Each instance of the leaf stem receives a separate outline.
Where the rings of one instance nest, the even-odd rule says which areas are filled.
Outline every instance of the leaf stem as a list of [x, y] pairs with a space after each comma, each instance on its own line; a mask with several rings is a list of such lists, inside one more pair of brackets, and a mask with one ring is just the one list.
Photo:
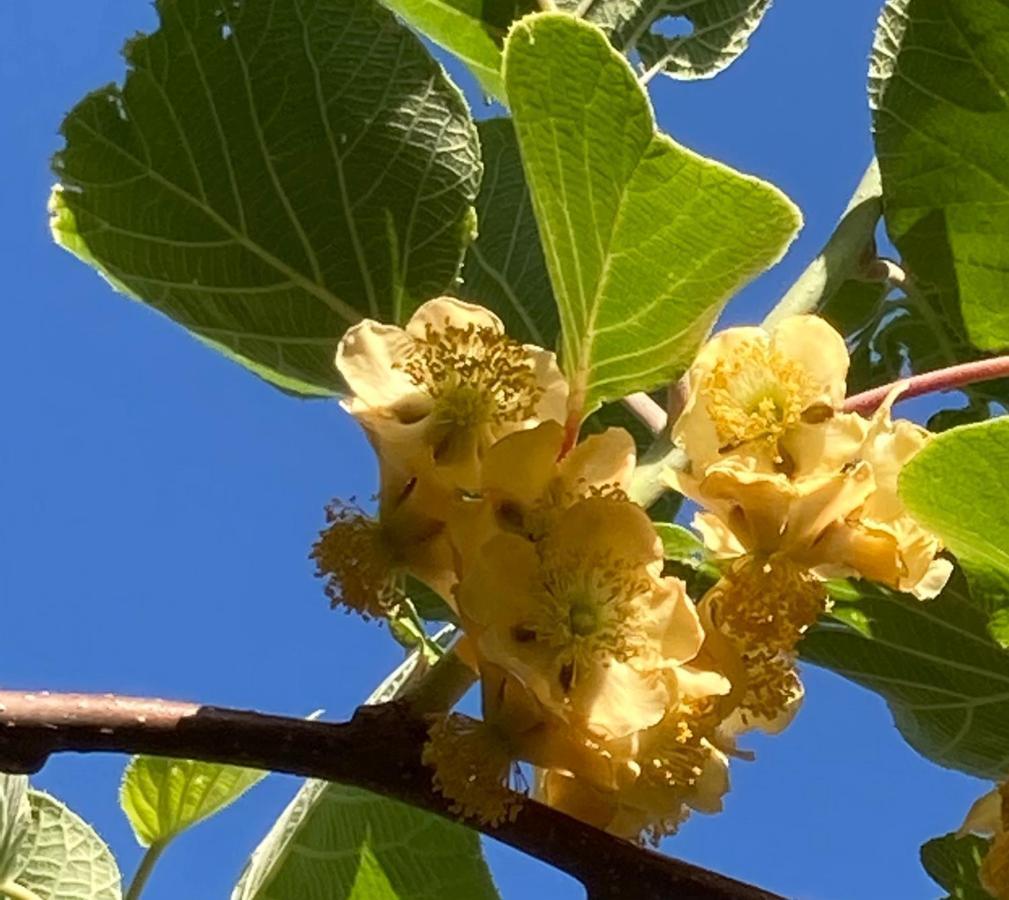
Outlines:
[[892, 390], [901, 385], [905, 385], [899, 399], [903, 400], [933, 392], [953, 390], [976, 383], [1009, 376], [1009, 356], [1001, 356], [956, 365], [913, 376], [854, 395], [846, 399], [844, 406], [846, 412], [870, 413], [880, 406]]
[[152, 872], [167, 844], [163, 842], [154, 842], [147, 849], [136, 871], [126, 894], [123, 900], [137, 900], [141, 895]]
[[625, 397], [622, 401], [626, 408], [654, 434], [658, 435], [664, 430], [668, 422], [667, 412], [646, 393], [638, 392]]
[[41, 900], [41, 898], [33, 891], [13, 881], [9, 880], [3, 883], [0, 887], [0, 896], [6, 897], [9, 900]]

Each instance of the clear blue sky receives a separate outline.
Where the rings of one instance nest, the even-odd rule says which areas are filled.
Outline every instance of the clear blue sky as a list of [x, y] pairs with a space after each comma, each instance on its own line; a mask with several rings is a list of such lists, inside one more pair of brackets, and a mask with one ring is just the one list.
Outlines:
[[[345, 717], [399, 659], [399, 648], [380, 630], [329, 610], [306, 557], [328, 498], [373, 492], [373, 466], [362, 437], [335, 403], [293, 401], [200, 345], [171, 323], [115, 294], [97, 275], [50, 243], [44, 210], [60, 118], [85, 92], [122, 76], [122, 40], [155, 22], [150, 6], [133, 0], [0, 2], [0, 221], [7, 336], [0, 362], [6, 424], [0, 442], [0, 591], [5, 619], [1, 683], [7, 687], [116, 691], [193, 699], [301, 715], [323, 706], [331, 717]], [[928, 898], [940, 893], [917, 864], [920, 842], [954, 828], [983, 785], [925, 762], [902, 742], [882, 701], [828, 673], [806, 669], [807, 703], [792, 728], [774, 740], [752, 740], [758, 763], [737, 764], [725, 814], [691, 820], [665, 850], [791, 896], [822, 900]], [[661, 127], [694, 149], [770, 179], [787, 191], [804, 209], [807, 228], [784, 263], [748, 290], [729, 314], [733, 321], [758, 319], [826, 237], [871, 154], [864, 82], [872, 31], [882, 0], [778, 0], [744, 58], [712, 83], [681, 83], [657, 78], [653, 90]], [[164, 859], [145, 894], [152, 900], [226, 897], [243, 860], [297, 787], [294, 779], [273, 777], [230, 811], [180, 840]], [[36, 780], [94, 822], [130, 876], [139, 854], [115, 801], [122, 757], [55, 759]], [[575, 882], [494, 844], [489, 857], [505, 900], [580, 898]]]

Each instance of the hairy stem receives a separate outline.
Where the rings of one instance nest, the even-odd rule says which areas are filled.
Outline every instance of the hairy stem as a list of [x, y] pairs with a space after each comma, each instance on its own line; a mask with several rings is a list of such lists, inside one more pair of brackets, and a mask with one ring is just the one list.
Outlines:
[[[450, 818], [449, 803], [433, 790], [431, 772], [419, 759], [429, 725], [404, 701], [360, 707], [350, 721], [334, 724], [174, 701], [106, 695], [0, 692], [0, 770], [22, 773], [36, 772], [53, 753], [72, 751], [148, 754], [246, 766], [335, 781], [368, 790]], [[551, 864], [583, 882], [590, 899], [664, 900], [675, 896], [697, 900], [776, 900], [773, 894], [690, 864], [645, 850], [528, 799], [515, 819], [496, 826], [475, 826], [491, 836]]]
[[123, 900], [136, 900], [140, 897], [153, 870], [166, 846], [164, 842], [155, 842], [148, 847], [136, 871], [126, 894]]
[[646, 393], [638, 392], [625, 397], [622, 402], [626, 408], [654, 434], [658, 435], [664, 430], [668, 422], [667, 412]]
[[813, 260], [764, 321], [763, 326], [769, 329], [786, 316], [813, 312], [831, 297], [846, 280], [853, 277], [867, 277], [863, 271], [865, 265], [871, 263], [875, 256], [874, 232], [882, 212], [881, 187], [878, 163], [874, 159], [867, 169], [849, 202], [847, 209], [818, 256]]
[[851, 396], [846, 399], [844, 406], [846, 412], [870, 413], [880, 406], [889, 394], [899, 385], [905, 386], [900, 395], [901, 400], [933, 392], [953, 390], [976, 383], [1009, 376], [1009, 356], [1001, 356], [952, 366], [914, 376]]
[[37, 894], [29, 889], [11, 880], [9, 880], [0, 885], [0, 897], [8, 898], [8, 900], [42, 900]]

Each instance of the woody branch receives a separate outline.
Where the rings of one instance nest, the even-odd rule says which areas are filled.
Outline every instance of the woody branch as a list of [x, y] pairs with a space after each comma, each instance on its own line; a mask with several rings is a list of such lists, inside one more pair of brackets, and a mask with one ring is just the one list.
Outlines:
[[[52, 754], [62, 752], [111, 752], [176, 757], [257, 768], [347, 783], [452, 819], [448, 801], [432, 789], [431, 772], [419, 760], [428, 725], [405, 701], [361, 707], [347, 723], [326, 723], [177, 701], [111, 695], [0, 691], [0, 770], [21, 773], [37, 772]], [[698, 900], [774, 900], [775, 895], [696, 866], [638, 847], [527, 799], [515, 820], [496, 826], [475, 826], [487, 834], [565, 871], [583, 883], [591, 900], [694, 898]]]

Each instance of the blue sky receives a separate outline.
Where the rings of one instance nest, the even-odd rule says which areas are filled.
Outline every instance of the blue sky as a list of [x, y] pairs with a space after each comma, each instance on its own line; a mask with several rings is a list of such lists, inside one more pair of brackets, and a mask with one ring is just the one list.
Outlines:
[[[86, 91], [123, 76], [119, 47], [134, 31], [154, 25], [152, 8], [136, 0], [0, 3], [0, 171], [0, 255], [6, 275], [7, 340], [0, 362], [7, 425], [0, 440], [0, 591], [5, 617], [3, 686], [154, 694], [302, 715], [322, 706], [332, 718], [344, 718], [398, 660], [401, 653], [385, 632], [329, 610], [306, 556], [329, 497], [371, 494], [375, 468], [360, 433], [334, 403], [293, 401], [197, 343], [178, 327], [115, 294], [98, 276], [49, 242], [44, 204], [52, 179], [48, 166], [62, 116]], [[691, 820], [665, 850], [791, 896], [821, 900], [934, 897], [939, 893], [917, 863], [920, 842], [955, 828], [983, 784], [923, 761], [901, 741], [881, 700], [826, 672], [806, 670], [807, 701], [795, 724], [778, 739], [750, 741], [759, 761], [737, 764], [725, 814]], [[786, 261], [746, 291], [728, 314], [732, 321], [758, 320], [826, 237], [872, 153], [864, 85], [869, 46], [881, 0], [778, 0], [743, 60], [711, 83], [652, 82], [660, 125], [686, 145], [777, 183], [803, 207], [807, 226]], [[157, 869], [145, 897], [226, 897], [241, 864], [296, 788], [295, 779], [274, 776], [228, 812], [178, 841]], [[140, 854], [114, 799], [124, 760], [120, 757], [55, 759], [36, 780], [96, 824], [130, 875]], [[499, 845], [489, 846], [489, 858], [505, 899], [582, 897], [576, 883]]]

